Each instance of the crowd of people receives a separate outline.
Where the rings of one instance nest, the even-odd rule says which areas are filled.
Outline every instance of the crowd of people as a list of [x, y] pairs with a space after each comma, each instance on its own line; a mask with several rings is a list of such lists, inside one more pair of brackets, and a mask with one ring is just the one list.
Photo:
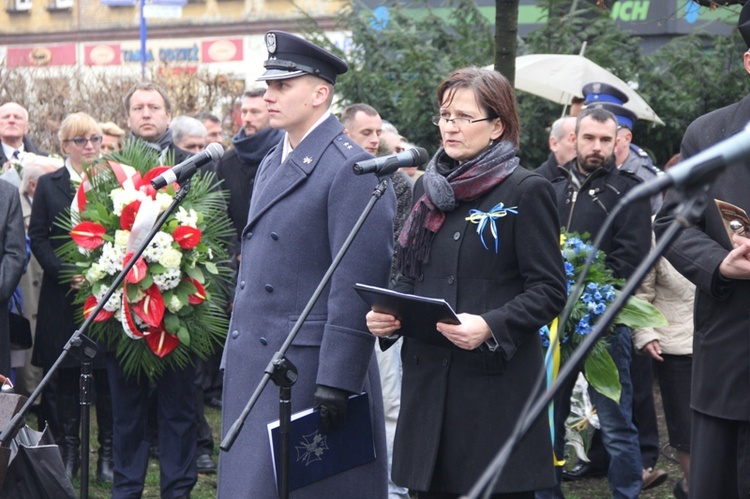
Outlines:
[[[98, 435], [97, 479], [112, 484], [113, 498], [141, 497], [149, 458], [159, 458], [161, 497], [189, 497], [200, 473], [216, 473], [214, 437], [205, 417], [205, 404], [222, 409], [222, 436], [240, 416], [259, 379], [301, 315], [306, 319], [285, 354], [297, 369], [292, 411], [315, 407], [321, 419], [312, 451], [323, 460], [326, 436], [345, 426], [350, 397], [367, 392], [374, 456], [368, 462], [322, 478], [291, 493], [293, 497], [457, 498], [471, 489], [524, 414], [525, 401], [543, 393], [544, 349], [539, 331], [560, 316], [567, 299], [566, 269], [560, 250], [560, 230], [595, 236], [625, 193], [663, 174], [633, 141], [634, 115], [622, 90], [598, 81], [585, 85], [579, 105], [550, 125], [549, 158], [536, 169], [521, 164], [518, 155], [520, 123], [512, 84], [498, 72], [469, 66], [453, 71], [437, 86], [435, 124], [441, 145], [429, 162], [388, 172], [388, 185], [314, 303], [309, 302], [379, 183], [377, 176], [352, 174], [354, 163], [415, 147], [370, 104], [354, 103], [333, 115], [335, 80], [349, 70], [345, 61], [302, 38], [278, 30], [266, 33], [265, 87], [247, 90], [239, 103], [241, 121], [226, 142], [221, 118], [207, 112], [174, 117], [168, 93], [153, 83], [136, 83], [122, 99], [126, 129], [78, 111], [63, 118], [58, 133], [61, 160], [38, 149], [29, 136], [29, 112], [14, 101], [0, 105], [0, 375], [20, 393], [28, 395], [49, 372], [78, 323], [72, 292], [83, 282], [56, 251], [71, 237], [56, 221], [69, 210], [89, 164], [120, 149], [124, 140], [137, 140], [177, 164], [216, 141], [229, 146], [226, 154], [209, 165], [227, 194], [227, 213], [237, 236], [230, 243], [235, 286], [225, 347], [207, 358], [167, 370], [154, 380], [128, 376], [111, 345], [99, 344], [93, 367]], [[604, 344], [619, 374], [621, 393], [617, 401], [588, 387], [600, 423], [585, 461], [566, 465], [565, 426], [575, 379], [565, 380], [554, 401], [554, 416], [535, 419], [489, 491], [492, 498], [564, 498], [562, 482], [605, 475], [614, 498], [632, 498], [667, 481], [667, 473], [656, 465], [660, 452], [653, 388], [658, 379], [670, 444], [676, 453], [682, 476], [672, 484], [675, 497], [746, 497], [750, 491], [748, 459], [750, 359], [746, 305], [750, 294], [750, 241], [739, 232], [730, 237], [713, 201], [694, 224], [679, 228], [677, 238], [635, 293], [661, 310], [669, 326], [632, 330], [621, 324], [611, 325]], [[273, 388], [263, 391], [230, 450], [220, 453], [218, 495], [224, 498], [276, 497], [279, 486], [266, 424], [278, 418], [279, 399]], [[623, 207], [601, 238], [606, 265], [617, 279], [628, 280], [672, 221], [685, 193], [675, 188]], [[69, 357], [51, 377], [35, 410], [56, 439], [68, 479], [77, 476], [81, 464], [79, 361]], [[460, 323], [436, 322], [431, 340], [412, 334], [395, 313], [369, 307], [354, 291], [355, 282], [448, 301]], [[689, 158], [742, 129], [750, 118], [750, 98], [697, 119], [686, 131], [680, 156]], [[748, 209], [746, 168], [718, 178], [702, 195]], [[33, 349], [12, 344], [9, 313], [26, 315], [34, 333]], [[750, 7], [743, 7], [738, 26], [749, 48], [742, 61], [750, 74]]]

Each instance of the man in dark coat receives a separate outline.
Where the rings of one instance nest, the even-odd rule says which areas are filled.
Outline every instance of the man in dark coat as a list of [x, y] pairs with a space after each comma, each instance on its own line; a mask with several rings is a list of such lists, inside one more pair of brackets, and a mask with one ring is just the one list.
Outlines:
[[241, 105], [241, 117], [243, 126], [232, 139], [232, 148], [220, 160], [217, 167], [217, 178], [223, 181], [222, 187], [229, 192], [229, 215], [231, 219], [239, 237], [246, 224], [256, 173], [261, 161], [271, 148], [278, 144], [284, 132], [270, 127], [268, 111], [263, 96], [265, 89], [255, 89], [247, 91], [243, 95]]
[[190, 157], [190, 153], [181, 149], [175, 145], [169, 125], [172, 119], [172, 111], [171, 102], [166, 91], [157, 85], [149, 82], [133, 85], [123, 100], [127, 117], [127, 124], [132, 137], [140, 139], [155, 150], [159, 152], [161, 161], [165, 161], [168, 155], [173, 156], [175, 165]]
[[[633, 355], [631, 361], [631, 379], [633, 386], [633, 420], [638, 432], [643, 468], [644, 490], [657, 486], [665, 482], [668, 477], [666, 471], [655, 468], [660, 453], [658, 427], [653, 392], [653, 372], [652, 359], [645, 355]], [[622, 105], [629, 99], [625, 93], [610, 85], [603, 83], [588, 83], [583, 89], [586, 104], [585, 108], [600, 107], [614, 114], [617, 120], [618, 127], [617, 136], [618, 140], [615, 149], [615, 164], [620, 171], [628, 173], [644, 181], [650, 181], [663, 172], [654, 166], [648, 154], [632, 142], [633, 136], [632, 131], [637, 119], [636, 114]], [[600, 432], [595, 431], [588, 451], [589, 463], [579, 463], [568, 473], [563, 476], [574, 480], [590, 476], [604, 476], [608, 467], [608, 458], [602, 443]], [[662, 194], [658, 193], [651, 197], [651, 216], [656, 215], [662, 204]]]
[[27, 135], [29, 132], [29, 118], [28, 111], [19, 104], [13, 102], [9, 102], [0, 106], [0, 168], [4, 165], [11, 159], [17, 159], [21, 153], [27, 152], [46, 156], [47, 153], [37, 148], [36, 146]]
[[543, 163], [534, 171], [551, 181], [556, 177], [564, 173], [559, 169], [574, 158], [576, 154], [575, 139], [575, 129], [576, 118], [571, 116], [558, 118], [552, 125], [550, 130], [549, 141], [550, 154], [547, 160]]
[[[242, 232], [241, 258], [233, 312], [222, 364], [224, 369], [223, 426], [225, 433], [240, 414], [274, 353], [279, 350], [370, 198], [377, 183], [373, 176], [353, 176], [352, 164], [370, 157], [343, 133], [343, 127], [329, 111], [336, 76], [348, 70], [345, 62], [307, 41], [284, 32], [274, 31], [265, 34], [269, 57], [263, 79], [269, 84], [265, 96], [272, 127], [286, 131], [283, 141], [266, 156], [258, 169], [247, 224]], [[395, 196], [389, 188], [376, 205], [285, 355], [299, 370], [291, 402], [294, 413], [314, 405], [320, 412], [323, 433], [335, 432], [346, 412], [348, 395], [368, 392], [376, 456], [375, 460], [292, 491], [291, 497], [350, 497], [379, 499], [387, 496], [386, 451], [381, 390], [374, 355], [374, 338], [366, 329], [367, 306], [352, 288], [358, 282], [387, 287], [392, 247], [392, 222], [395, 210]], [[270, 385], [257, 401], [232, 448], [220, 456], [218, 497], [228, 499], [276, 497], [277, 491], [266, 424], [279, 418], [279, 393]]]
[[[197, 421], [194, 385], [195, 366], [188, 365], [182, 369], [167, 369], [156, 382], [161, 496], [165, 498], [188, 497], [197, 479], [196, 462]], [[113, 401], [115, 475], [113, 487], [113, 498], [139, 497], [143, 490], [149, 455], [150, 434], [147, 418], [148, 379], [126, 376], [114, 352], [107, 352], [107, 366]], [[162, 88], [152, 83], [140, 83], [132, 87], [123, 101], [132, 135], [157, 150], [164, 159], [170, 153], [174, 158], [175, 164], [187, 158], [190, 154], [174, 146], [169, 125], [172, 115], [170, 98]]]
[[8, 182], [0, 181], [0, 374], [10, 378], [11, 363], [10, 358], [10, 337], [8, 321], [8, 303], [20, 280], [26, 261], [26, 247], [22, 213], [18, 191]]
[[[557, 195], [560, 220], [566, 230], [580, 234], [588, 233], [592, 240], [596, 237], [603, 222], [624, 193], [640, 182], [634, 176], [616, 169], [614, 162], [614, 150], [617, 139], [617, 121], [613, 114], [601, 108], [591, 108], [580, 112], [576, 126], [576, 141], [577, 157], [563, 167], [566, 174], [556, 178], [553, 182]], [[608, 350], [618, 369], [622, 388], [620, 402], [615, 402], [590, 388], [589, 393], [599, 415], [604, 445], [610, 457], [610, 464], [608, 473], [609, 483], [615, 498], [637, 498], [641, 492], [643, 470], [636, 429], [632, 421], [632, 388], [629, 369], [632, 352], [630, 329], [619, 324], [608, 338]], [[600, 249], [606, 253], [606, 264], [618, 278], [627, 279], [647, 254], [651, 243], [651, 227], [648, 201], [643, 201], [627, 207], [619, 214], [614, 223], [604, 236]], [[564, 422], [570, 409], [570, 396], [575, 380], [571, 378], [555, 399], [555, 451], [558, 458], [562, 458], [564, 450]], [[563, 497], [559, 488], [538, 493], [538, 497]]]
[[[696, 224], [681, 230], [665, 256], [677, 270], [696, 285], [691, 402], [692, 409], [691, 460], [689, 491], [690, 497], [715, 497], [730, 498], [747, 497], [750, 492], [750, 374], [750, 352], [748, 304], [750, 300], [750, 240], [738, 235], [729, 238], [714, 200], [727, 201], [750, 213], [750, 163], [744, 162], [729, 169], [713, 182], [706, 193], [708, 204]], [[689, 158], [743, 129], [750, 118], [750, 95], [741, 101], [698, 118], [686, 129], [681, 148], [682, 159]], [[673, 211], [680, 201], [680, 190], [669, 190], [655, 224], [655, 233], [660, 237], [674, 219]], [[750, 49], [750, 3], [742, 8], [739, 24], [741, 34]], [[750, 74], [750, 51], [744, 53], [744, 67]]]

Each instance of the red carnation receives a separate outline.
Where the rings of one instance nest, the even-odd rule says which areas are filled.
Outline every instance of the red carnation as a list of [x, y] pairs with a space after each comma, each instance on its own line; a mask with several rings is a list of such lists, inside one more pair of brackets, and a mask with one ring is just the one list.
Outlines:
[[196, 288], [196, 293], [188, 295], [188, 301], [190, 305], [197, 305], [203, 302], [206, 298], [206, 294], [205, 287], [198, 281], [194, 279], [187, 277], [186, 280], [192, 283]]
[[[98, 304], [98, 300], [92, 294], [86, 301], [84, 305], [84, 318], [88, 318], [89, 316], [94, 310]], [[108, 311], [102, 308], [94, 319], [95, 322], [104, 322], [110, 319], [114, 316], [114, 312]]]
[[174, 231], [172, 235], [176, 243], [183, 249], [188, 250], [193, 248], [199, 244], [202, 236], [201, 231], [197, 228], [189, 226], [179, 226]]
[[135, 200], [123, 208], [122, 213], [120, 217], [120, 223], [121, 229], [131, 231], [136, 217], [136, 216], [141, 205], [141, 200]]
[[[136, 261], [135, 265], [131, 268], [126, 277], [126, 280], [130, 283], [135, 284], [143, 280], [147, 273], [147, 265], [142, 257]], [[125, 255], [124, 259], [123, 266], [126, 266], [132, 257], [134, 252], [130, 252]]]
[[[139, 186], [138, 187], [140, 191], [144, 192], [148, 195], [153, 199], [155, 199], [156, 191], [151, 185], [151, 181], [164, 172], [172, 168], [165, 166], [157, 166], [148, 171], [142, 178]], [[175, 191], [180, 187], [175, 183], [170, 184], [175, 186]]]
[[160, 327], [165, 313], [165, 306], [163, 298], [155, 283], [145, 291], [146, 296], [138, 302], [132, 305], [133, 312], [144, 322], [151, 327]]
[[176, 335], [172, 335], [159, 326], [158, 328], [149, 328], [149, 331], [145, 334], [145, 338], [148, 345], [152, 352], [160, 358], [164, 357], [170, 353], [178, 346], [180, 342]]
[[86, 221], [87, 222], [82, 222], [75, 226], [70, 232], [71, 237], [77, 245], [86, 249], [91, 250], [95, 249], [102, 245], [104, 241], [102, 237], [106, 232], [105, 227], [100, 224], [94, 222]]

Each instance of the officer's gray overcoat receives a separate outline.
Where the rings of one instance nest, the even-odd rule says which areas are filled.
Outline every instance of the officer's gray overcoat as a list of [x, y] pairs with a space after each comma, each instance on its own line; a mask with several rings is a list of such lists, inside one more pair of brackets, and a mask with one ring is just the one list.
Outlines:
[[[352, 171], [353, 163], [371, 157], [345, 135], [341, 125], [332, 115], [306, 136], [281, 165], [282, 143], [270, 151], [259, 168], [247, 224], [242, 234], [240, 266], [232, 317], [224, 354], [223, 434], [230, 427], [245, 406], [271, 358], [280, 347], [369, 200], [377, 183], [374, 175], [355, 176]], [[357, 282], [387, 286], [392, 249], [392, 222], [395, 211], [395, 196], [391, 187], [379, 200], [286, 355], [299, 369], [299, 379], [292, 390], [292, 408], [295, 412], [312, 406], [316, 383], [353, 392], [367, 391], [370, 397], [377, 456], [376, 461], [292, 492], [291, 496], [317, 498], [333, 497], [382, 498], [387, 496], [386, 453], [381, 390], [374, 355], [374, 337], [366, 330], [365, 319], [368, 307], [351, 288]], [[277, 497], [267, 433], [267, 423], [278, 418], [279, 389], [270, 382], [247, 420], [231, 450], [220, 458], [219, 497], [226, 499]]]

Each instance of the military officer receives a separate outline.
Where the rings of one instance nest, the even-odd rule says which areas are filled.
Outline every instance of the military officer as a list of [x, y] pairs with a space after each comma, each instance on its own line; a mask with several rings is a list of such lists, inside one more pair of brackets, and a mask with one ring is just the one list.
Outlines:
[[[223, 426], [225, 431], [238, 417], [274, 354], [281, 346], [369, 200], [378, 180], [373, 176], [354, 176], [352, 164], [371, 157], [344, 133], [344, 126], [329, 112], [336, 78], [348, 70], [345, 62], [304, 39], [285, 32], [273, 31], [266, 33], [268, 56], [261, 79], [268, 87], [264, 95], [271, 127], [286, 131], [283, 140], [267, 154], [259, 166], [247, 222], [241, 234], [241, 258], [232, 317], [222, 363], [224, 371]], [[315, 406], [320, 412], [324, 431], [335, 431], [346, 412], [348, 396], [363, 391], [369, 394], [376, 460], [292, 491], [291, 497], [339, 497], [378, 498], [387, 497], [386, 451], [381, 390], [374, 354], [374, 338], [366, 329], [365, 318], [368, 308], [351, 287], [357, 282], [387, 287], [392, 249], [392, 223], [395, 211], [395, 195], [390, 188], [376, 205], [285, 355], [300, 371], [292, 392], [293, 412]], [[269, 386], [258, 400], [232, 448], [220, 457], [218, 494], [221, 499], [277, 497], [266, 423], [278, 419], [279, 395], [275, 386]]]

